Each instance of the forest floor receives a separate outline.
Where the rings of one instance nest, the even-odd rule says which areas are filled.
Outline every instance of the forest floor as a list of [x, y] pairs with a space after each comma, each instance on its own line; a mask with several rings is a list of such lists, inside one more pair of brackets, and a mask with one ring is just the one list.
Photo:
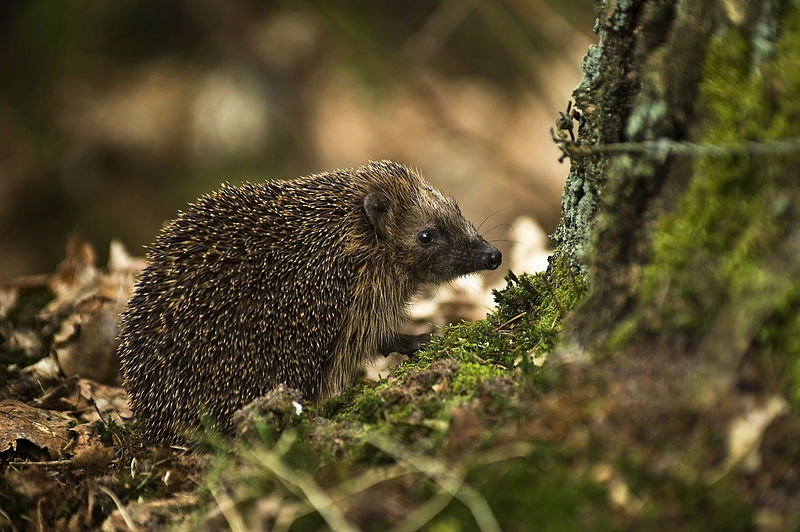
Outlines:
[[[106, 268], [95, 267], [93, 250], [75, 238], [55, 274], [20, 278], [0, 292], [0, 527], [15, 530], [155, 530], [172, 524], [189, 529], [478, 530], [675, 529], [776, 530], [800, 524], [800, 431], [787, 403], [775, 397], [744, 412], [729, 412], [720, 404], [716, 415], [702, 415], [671, 402], [665, 371], [680, 372], [679, 359], [673, 368], [655, 368], [645, 362], [624, 365], [599, 362], [589, 372], [578, 354], [558, 345], [565, 318], [586, 290], [557, 257], [552, 257], [548, 274], [509, 276], [507, 288], [494, 294], [499, 308], [478, 323], [455, 325], [379, 382], [361, 381], [317, 409], [282, 388], [247, 410], [234, 441], [209, 433], [195, 447], [150, 447], [142, 444], [122, 388], [98, 382], [114, 373], [101, 360], [113, 360], [114, 322], [141, 262], [116, 249]], [[721, 433], [711, 452], [687, 458], [684, 450]], [[65, 368], [80, 364], [96, 379], [63, 376]]]

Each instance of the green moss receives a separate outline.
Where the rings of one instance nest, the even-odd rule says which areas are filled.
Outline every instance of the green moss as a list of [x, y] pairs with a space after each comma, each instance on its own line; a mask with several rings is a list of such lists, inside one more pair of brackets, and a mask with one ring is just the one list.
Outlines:
[[[582, 276], [573, 272], [566, 259], [557, 254], [550, 258], [549, 270], [532, 275], [526, 274], [517, 275], [510, 271], [506, 277], [507, 287], [494, 293], [498, 308], [485, 319], [472, 324], [464, 323], [445, 328], [442, 338], [432, 341], [423, 357], [433, 359], [439, 356], [450, 356], [463, 363], [477, 363], [495, 368], [515, 369], [519, 367], [536, 375], [536, 370], [530, 363], [533, 358], [547, 355], [555, 346], [563, 329], [565, 316], [573, 309], [586, 292], [586, 285]], [[486, 377], [501, 373], [487, 371]]]
[[358, 420], [365, 423], [375, 423], [380, 421], [383, 403], [379, 393], [375, 388], [364, 389], [366, 390], [356, 399], [354, 406], [354, 411]]
[[605, 346], [609, 352], [615, 352], [627, 344], [630, 340], [636, 336], [642, 326], [638, 315], [628, 319], [624, 320], [613, 330], [608, 339]]
[[483, 380], [502, 375], [503, 371], [499, 368], [484, 364], [474, 362], [472, 363], [463, 363], [459, 365], [458, 371], [452, 385], [452, 390], [455, 395], [473, 395], [477, 385]]
[[114, 445], [114, 434], [122, 441], [129, 437], [137, 424], [133, 423], [122, 426], [116, 423], [116, 422], [113, 418], [109, 417], [107, 422], [100, 420], [95, 423], [95, 426], [101, 442], [109, 446]]
[[320, 411], [321, 415], [327, 418], [334, 418], [342, 414], [363, 390], [364, 383], [356, 383], [342, 391], [341, 393], [325, 401], [322, 405]]
[[774, 374], [784, 375], [787, 381], [789, 398], [796, 408], [800, 410], [800, 337], [797, 333], [800, 329], [800, 312], [796, 309], [800, 308], [800, 283], [796, 283], [793, 288], [782, 300], [782, 304], [778, 306], [758, 333], [754, 347], [767, 354], [767, 363], [774, 366]]

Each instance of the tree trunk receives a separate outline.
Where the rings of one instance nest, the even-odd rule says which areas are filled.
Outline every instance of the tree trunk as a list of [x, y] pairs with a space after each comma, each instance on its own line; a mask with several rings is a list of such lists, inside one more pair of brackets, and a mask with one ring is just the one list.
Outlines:
[[563, 199], [563, 219], [555, 235], [561, 254], [587, 276], [591, 292], [570, 318], [561, 354], [574, 385], [603, 389], [608, 402], [597, 425], [607, 447], [620, 446], [629, 455], [646, 456], [648, 468], [711, 486], [724, 477], [747, 489], [760, 516], [780, 514], [782, 523], [798, 522], [800, 483], [800, 424], [800, 112], [800, 4], [795, 1], [598, 1], [598, 45], [591, 48], [582, 65], [586, 75], [573, 95], [581, 114], [576, 142], [561, 142], [572, 164]]

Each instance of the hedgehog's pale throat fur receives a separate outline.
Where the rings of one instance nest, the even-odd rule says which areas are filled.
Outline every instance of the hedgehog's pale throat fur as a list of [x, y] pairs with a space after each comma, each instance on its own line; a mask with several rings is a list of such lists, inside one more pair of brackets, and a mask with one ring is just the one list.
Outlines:
[[[456, 202], [430, 187], [418, 173], [388, 160], [355, 169], [314, 175], [291, 181], [220, 188], [218, 192], [202, 197], [162, 230], [148, 253], [149, 262], [122, 317], [119, 351], [124, 382], [133, 410], [151, 441], [175, 441], [200, 422], [199, 411], [204, 410], [227, 432], [232, 412], [281, 383], [300, 390], [307, 399], [318, 401], [339, 393], [366, 362], [377, 355], [380, 347], [395, 345], [407, 302], [424, 282], [442, 282], [466, 273], [500, 265], [500, 255], [461, 215]], [[430, 231], [434, 242], [420, 242], [422, 229]]]

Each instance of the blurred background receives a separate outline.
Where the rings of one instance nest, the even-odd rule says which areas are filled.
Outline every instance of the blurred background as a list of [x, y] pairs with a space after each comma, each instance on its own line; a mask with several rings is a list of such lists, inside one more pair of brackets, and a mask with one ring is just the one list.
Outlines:
[[391, 158], [420, 169], [430, 182], [457, 197], [466, 216], [507, 254], [512, 221], [525, 214], [550, 234], [558, 222], [561, 190], [569, 167], [556, 162], [560, 154], [550, 140], [549, 129], [581, 77], [580, 62], [591, 40], [594, 15], [591, 0], [568, 2], [537, 0], [431, 0], [325, 2], [221, 0], [183, 0], [98, 2], [41, 0], [29, 2], [0, 2], [0, 283], [22, 274], [52, 271], [63, 255], [67, 235], [76, 232], [93, 244], [104, 264], [110, 239], [118, 238], [136, 255], [186, 203], [228, 181], [232, 183], [290, 177], [361, 164], [371, 159]]

